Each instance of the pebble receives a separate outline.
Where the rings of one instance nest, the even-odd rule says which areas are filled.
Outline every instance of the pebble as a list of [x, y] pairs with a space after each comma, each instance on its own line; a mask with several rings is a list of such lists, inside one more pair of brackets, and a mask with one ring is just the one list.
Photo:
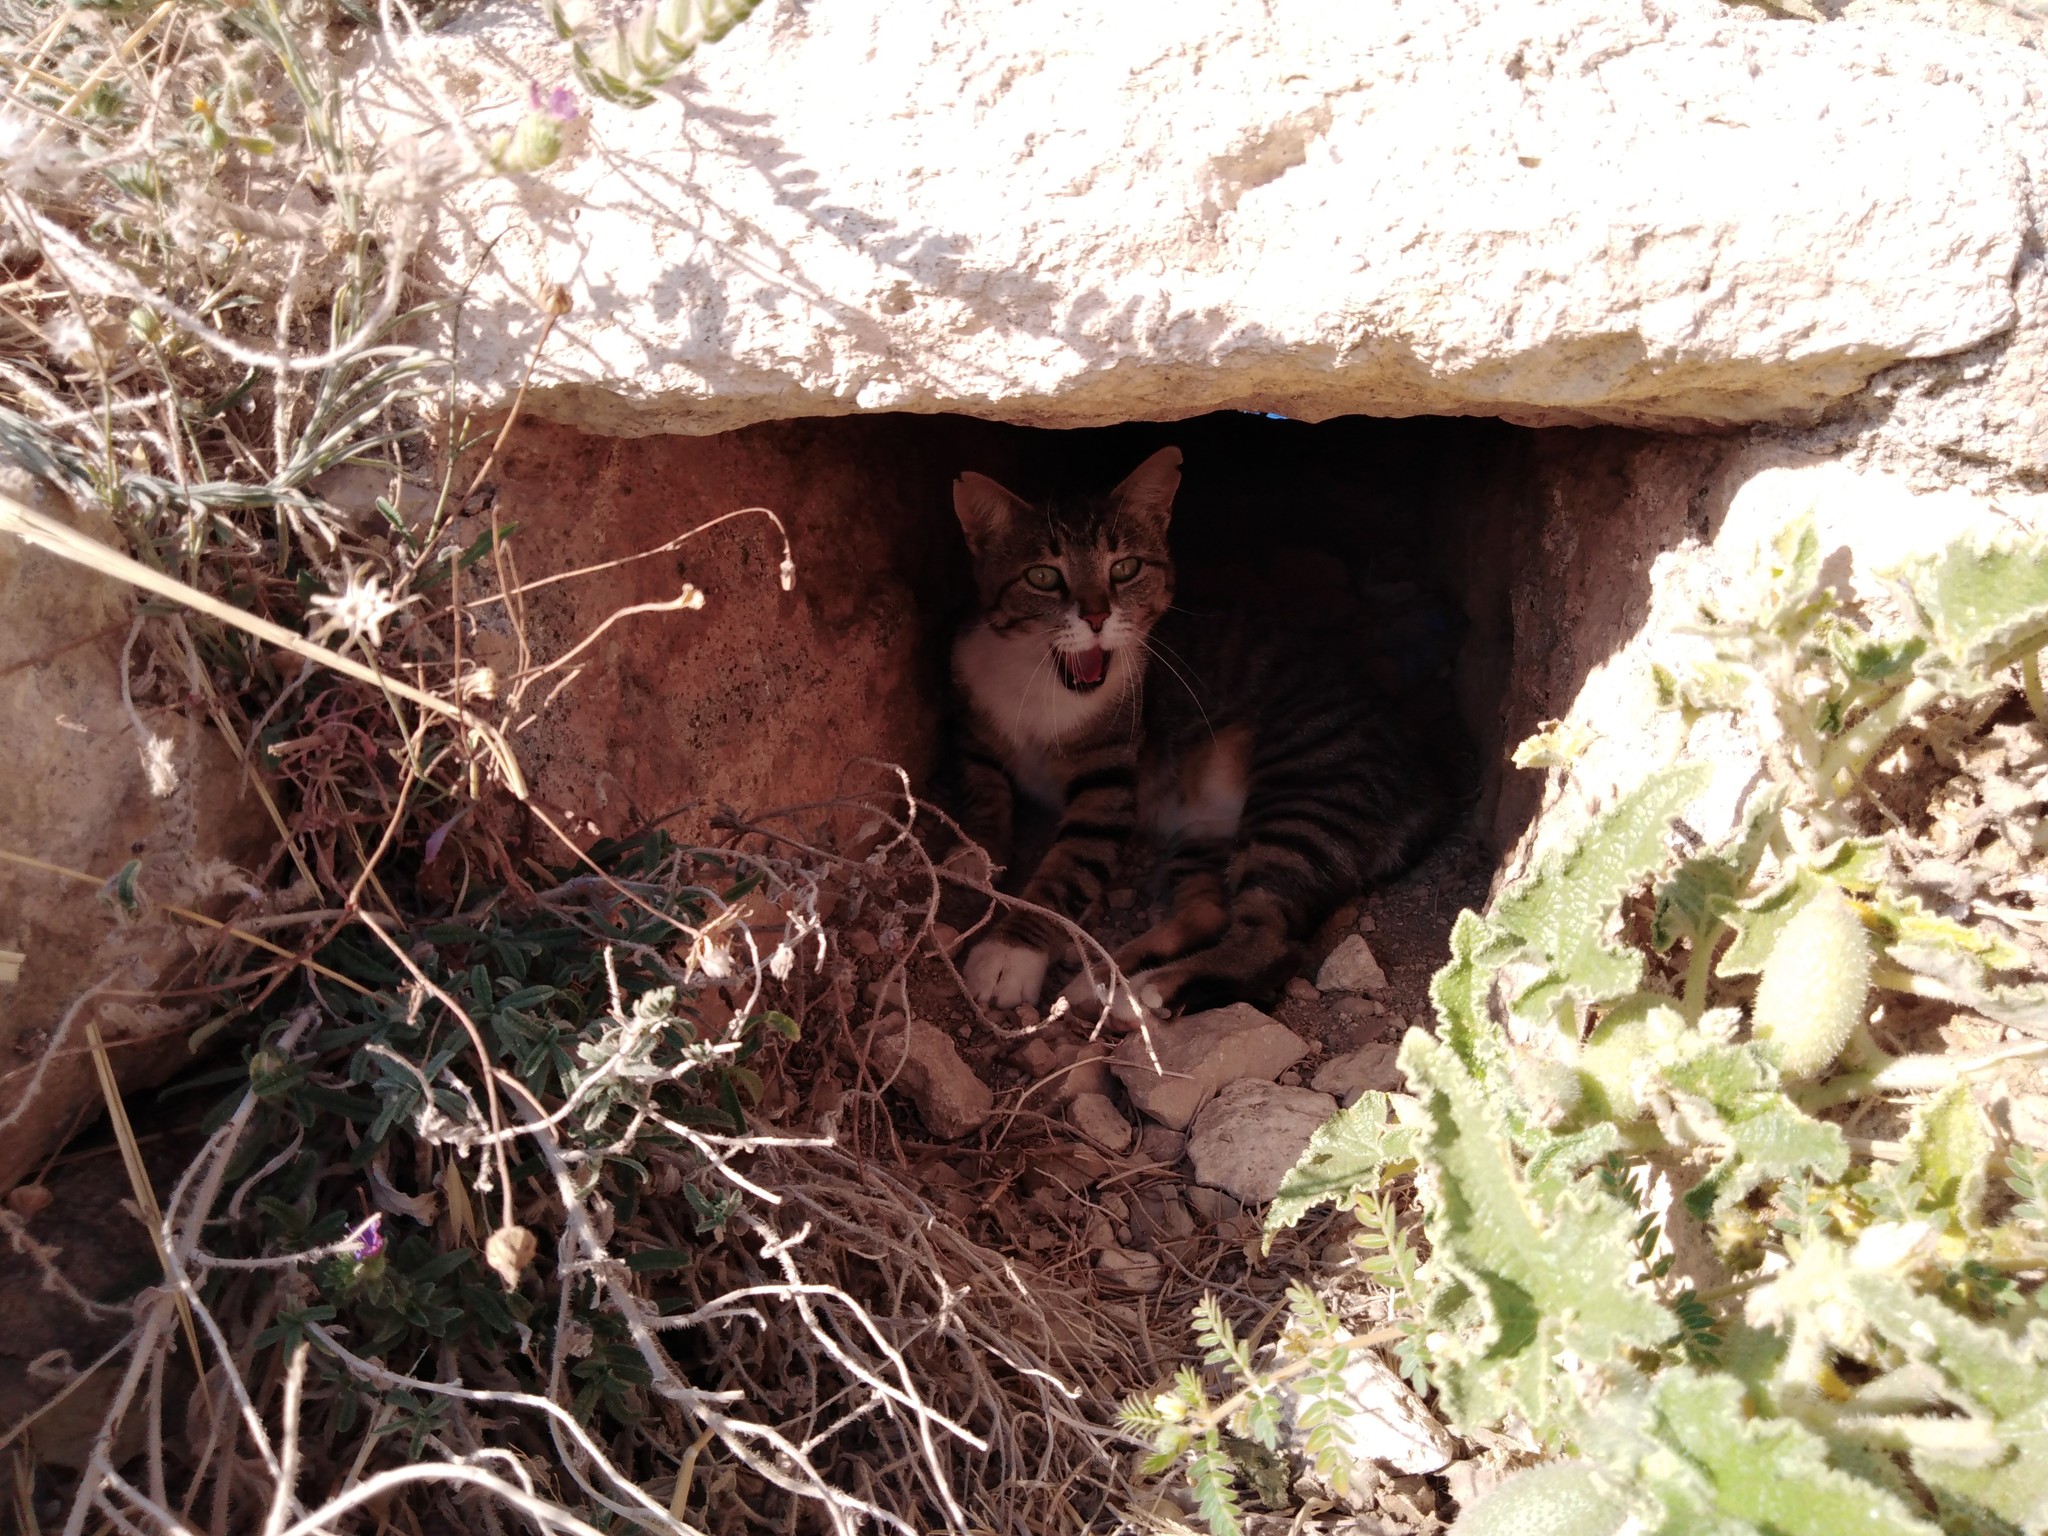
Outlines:
[[[1186, 1128], [1203, 1102], [1226, 1084], [1251, 1077], [1269, 1083], [1308, 1053], [1308, 1042], [1248, 1004], [1238, 1003], [1225, 1008], [1191, 1015], [1149, 1033], [1135, 1032], [1125, 1037], [1112, 1056], [1112, 1069], [1135, 1107], [1148, 1118], [1178, 1131]], [[1153, 1067], [1153, 1051], [1163, 1072]]]
[[1331, 1095], [1254, 1079], [1230, 1083], [1204, 1105], [1188, 1132], [1188, 1153], [1196, 1183], [1223, 1190], [1249, 1205], [1272, 1201], [1284, 1178], [1304, 1153], [1313, 1134], [1338, 1111], [1338, 1103]]
[[941, 1030], [927, 1023], [891, 1015], [878, 1020], [870, 1030], [870, 1068], [881, 1080], [891, 1082], [892, 1091], [909, 1099], [932, 1134], [942, 1139], [954, 1139], [970, 1133], [984, 1122], [993, 1109], [993, 1095], [961, 1057], [952, 1042]]
[[1096, 1262], [1098, 1272], [1106, 1282], [1128, 1291], [1147, 1293], [1160, 1289], [1164, 1273], [1160, 1260], [1150, 1255], [1116, 1247], [1107, 1247], [1099, 1253]]
[[1204, 1220], [1214, 1226], [1237, 1217], [1241, 1210], [1240, 1203], [1223, 1191], [1202, 1186], [1194, 1186], [1185, 1190], [1186, 1203]]
[[1036, 1029], [1040, 1022], [1040, 1016], [1031, 1004], [1025, 1003], [1017, 1006], [1015, 1010], [1015, 1018], [1019, 1027], [1026, 1030]]
[[1388, 985], [1388, 980], [1366, 940], [1355, 932], [1341, 941], [1324, 960], [1315, 981], [1321, 990], [1357, 993], [1384, 990]]
[[1289, 997], [1302, 1001], [1317, 1001], [1323, 996], [1315, 985], [1303, 977], [1294, 977], [1287, 982], [1285, 991]]
[[1111, 909], [1121, 911], [1130, 909], [1135, 905], [1136, 897], [1135, 891], [1129, 888], [1115, 888], [1107, 892], [1106, 899], [1107, 904]]
[[1069, 1105], [1067, 1111], [1068, 1119], [1081, 1134], [1101, 1149], [1114, 1155], [1123, 1153], [1133, 1144], [1135, 1134], [1129, 1122], [1108, 1098], [1100, 1094], [1086, 1093], [1077, 1096]]
[[1141, 1132], [1139, 1144], [1139, 1155], [1150, 1163], [1170, 1165], [1178, 1161], [1184, 1152], [1185, 1138], [1183, 1134], [1161, 1125], [1146, 1124]]
[[1311, 1079], [1311, 1086], [1317, 1091], [1335, 1095], [1347, 1109], [1367, 1090], [1404, 1092], [1405, 1081], [1396, 1064], [1399, 1041], [1369, 1043], [1350, 1053], [1325, 1062]]
[[1376, 924], [1372, 915], [1368, 912], [1361, 915], [1356, 924], [1357, 931], [1361, 933], [1368, 933], [1376, 931]]

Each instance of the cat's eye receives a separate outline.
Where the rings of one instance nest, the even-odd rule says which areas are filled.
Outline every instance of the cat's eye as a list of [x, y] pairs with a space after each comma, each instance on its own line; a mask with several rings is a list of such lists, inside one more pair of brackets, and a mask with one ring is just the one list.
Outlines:
[[1063, 584], [1062, 575], [1056, 567], [1049, 565], [1035, 565], [1025, 569], [1024, 578], [1028, 584], [1037, 590], [1049, 592], [1058, 590]]
[[1142, 566], [1142, 560], [1135, 556], [1127, 556], [1112, 564], [1109, 573], [1113, 581], [1124, 582], [1136, 577]]

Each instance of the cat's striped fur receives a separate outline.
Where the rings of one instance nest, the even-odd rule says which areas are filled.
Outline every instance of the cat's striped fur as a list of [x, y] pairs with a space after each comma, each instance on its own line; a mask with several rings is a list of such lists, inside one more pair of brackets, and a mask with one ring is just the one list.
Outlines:
[[[1173, 607], [1175, 572], [1166, 541], [1181, 456], [1171, 447], [1152, 456], [1108, 496], [1031, 505], [981, 475], [962, 475], [954, 501], [974, 561], [980, 610], [955, 640], [952, 671], [965, 708], [963, 821], [1000, 864], [1011, 857], [1013, 794], [1022, 791], [1060, 810], [1055, 840], [1020, 894], [1085, 924], [1095, 916], [1119, 857], [1136, 832], [1149, 831], [1167, 850], [1172, 916], [1117, 954], [1132, 994], [1117, 999], [1123, 1013], [1262, 996], [1279, 987], [1298, 960], [1300, 944], [1342, 900], [1402, 867], [1435, 822], [1439, 800], [1432, 775], [1407, 752], [1352, 670], [1296, 630], [1237, 605], [1192, 612]], [[1018, 907], [970, 952], [963, 974], [978, 999], [1001, 1006], [1038, 1001], [1050, 958], [1066, 946], [1057, 923]], [[1068, 993], [1079, 1004], [1096, 999], [1085, 970]]]

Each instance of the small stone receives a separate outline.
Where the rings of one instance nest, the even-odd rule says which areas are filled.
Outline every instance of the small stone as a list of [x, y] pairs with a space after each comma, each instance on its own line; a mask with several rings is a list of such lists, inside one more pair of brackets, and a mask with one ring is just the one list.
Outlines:
[[1367, 1044], [1346, 1055], [1334, 1058], [1321, 1066], [1311, 1080], [1311, 1087], [1317, 1091], [1335, 1095], [1343, 1106], [1348, 1108], [1366, 1091], [1404, 1091], [1404, 1080], [1396, 1064], [1399, 1048], [1398, 1041]]
[[1338, 909], [1329, 920], [1329, 926], [1339, 929], [1348, 929], [1357, 926], [1362, 920], [1362, 910], [1357, 904], [1346, 904]]
[[972, 1071], [949, 1038], [931, 1024], [891, 1014], [875, 1022], [869, 1033], [870, 1069], [895, 1092], [908, 1098], [931, 1133], [942, 1139], [955, 1139], [976, 1130], [993, 1110], [993, 1093]]
[[1100, 1195], [1099, 1205], [1115, 1222], [1124, 1223], [1131, 1219], [1132, 1211], [1130, 1204], [1124, 1195], [1111, 1191]]
[[1250, 1205], [1271, 1201], [1285, 1176], [1302, 1156], [1314, 1132], [1338, 1111], [1335, 1099], [1327, 1094], [1253, 1079], [1230, 1083], [1203, 1107], [1188, 1134], [1188, 1153], [1198, 1184], [1223, 1190]]
[[902, 1012], [908, 1011], [909, 1005], [903, 977], [899, 975], [868, 983], [864, 989], [864, 996], [870, 1007], [879, 1013], [891, 1010]]
[[[1373, 1349], [1354, 1345], [1340, 1374], [1343, 1398], [1350, 1411], [1339, 1416], [1338, 1448], [1362, 1472], [1373, 1468], [1413, 1476], [1438, 1472], [1449, 1464], [1457, 1448], [1449, 1433], [1411, 1387]], [[1302, 1403], [1291, 1387], [1282, 1386], [1281, 1393], [1292, 1446], [1300, 1452], [1307, 1434], [1292, 1422]]]
[[1059, 1076], [1053, 1090], [1056, 1101], [1067, 1102], [1084, 1095], [1110, 1096], [1114, 1088], [1114, 1080], [1109, 1067], [1111, 1049], [1106, 1041], [1066, 1042], [1057, 1052]]
[[1116, 888], [1108, 891], [1105, 900], [1111, 909], [1121, 911], [1131, 909], [1136, 903], [1136, 892], [1129, 888]]
[[1035, 1007], [1027, 1002], [1017, 1006], [1014, 1012], [1017, 1023], [1020, 1028], [1027, 1030], [1035, 1029], [1040, 1022], [1040, 1017]]
[[1276, 1081], [1280, 1086], [1297, 1087], [1302, 1086], [1302, 1077], [1300, 1072], [1294, 1068], [1280, 1074]]
[[49, 1188], [38, 1183], [25, 1183], [9, 1191], [4, 1198], [5, 1207], [15, 1215], [25, 1220], [31, 1219], [49, 1206], [54, 1198]]
[[1148, 1163], [1170, 1165], [1178, 1161], [1184, 1150], [1186, 1137], [1181, 1133], [1157, 1124], [1147, 1124], [1142, 1129], [1139, 1140], [1139, 1155]]
[[1081, 1134], [1101, 1149], [1118, 1156], [1131, 1146], [1135, 1134], [1130, 1124], [1109, 1099], [1099, 1094], [1087, 1093], [1075, 1097], [1066, 1110], [1068, 1119]]
[[1376, 931], [1376, 923], [1372, 915], [1368, 912], [1363, 914], [1357, 919], [1356, 930], [1361, 933], [1370, 933]]
[[[1194, 1015], [1127, 1036], [1112, 1055], [1111, 1066], [1135, 1106], [1144, 1115], [1175, 1130], [1185, 1129], [1202, 1103], [1225, 1084], [1252, 1077], [1268, 1083], [1308, 1053], [1308, 1042], [1250, 1005], [1241, 1003]], [[1155, 1051], [1159, 1070], [1151, 1062]]]
[[1343, 939], [1323, 962], [1315, 982], [1321, 990], [1356, 993], [1383, 990], [1388, 986], [1388, 981], [1366, 940], [1355, 932]]
[[1285, 989], [1288, 996], [1297, 1000], [1311, 1002], [1319, 1000], [1322, 994], [1314, 984], [1302, 977], [1289, 978]]
[[958, 932], [949, 925], [935, 922], [929, 931], [929, 941], [932, 948], [937, 952], [950, 955], [959, 942]]
[[1096, 1261], [1097, 1271], [1106, 1283], [1131, 1292], [1148, 1293], [1158, 1290], [1163, 1280], [1163, 1267], [1158, 1259], [1150, 1255], [1112, 1246], [1100, 1251]]
[[1152, 1243], [1175, 1242], [1193, 1236], [1196, 1229], [1195, 1219], [1186, 1202], [1169, 1188], [1148, 1190], [1138, 1196], [1131, 1220], [1134, 1232], [1140, 1240]]
[[1206, 1222], [1216, 1226], [1234, 1219], [1242, 1212], [1239, 1202], [1223, 1191], [1203, 1186], [1194, 1186], [1185, 1190], [1186, 1203]]
[[1374, 1016], [1378, 1005], [1366, 999], [1347, 995], [1338, 997], [1332, 1004], [1332, 1008], [1340, 1017], [1351, 1020], [1363, 1020]]
[[1016, 1052], [1015, 1059], [1020, 1066], [1034, 1077], [1042, 1079], [1058, 1066], [1057, 1050], [1049, 1040], [1039, 1037], [1027, 1040]]

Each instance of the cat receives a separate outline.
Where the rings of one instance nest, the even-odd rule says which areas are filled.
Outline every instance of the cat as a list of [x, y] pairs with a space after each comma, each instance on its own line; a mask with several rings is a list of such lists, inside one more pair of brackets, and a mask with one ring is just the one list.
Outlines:
[[[972, 560], [978, 611], [958, 632], [950, 658], [961, 709], [961, 823], [1000, 866], [1012, 857], [1015, 794], [1038, 799], [1060, 814], [1052, 844], [1020, 891], [1024, 899], [1086, 925], [1098, 914], [1108, 880], [1133, 837], [1146, 830], [1165, 849], [1172, 915], [1113, 955], [1128, 984], [1110, 1004], [1124, 1022], [1182, 1007], [1270, 997], [1299, 963], [1303, 943], [1339, 903], [1405, 867], [1440, 819], [1439, 788], [1357, 676], [1324, 646], [1239, 602], [1199, 612], [1174, 607], [1176, 572], [1167, 539], [1183, 456], [1171, 446], [1152, 454], [1106, 496], [1052, 498], [1036, 507], [980, 473], [963, 473], [954, 485], [954, 505]], [[1002, 1008], [1038, 1003], [1052, 958], [1066, 949], [1068, 933], [1045, 913], [1009, 906], [968, 954], [961, 974], [976, 1001]], [[1086, 964], [1065, 995], [1083, 1012], [1103, 1003], [1101, 980]]]

